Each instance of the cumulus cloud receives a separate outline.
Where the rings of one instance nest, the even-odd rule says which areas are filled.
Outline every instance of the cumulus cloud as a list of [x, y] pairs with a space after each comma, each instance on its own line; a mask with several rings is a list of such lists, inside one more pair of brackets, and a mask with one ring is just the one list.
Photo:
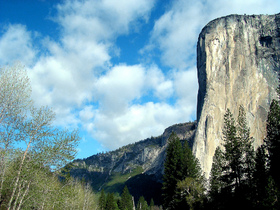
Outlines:
[[107, 74], [99, 78], [95, 86], [97, 93], [98, 100], [105, 112], [114, 114], [115, 112], [125, 114], [127, 107], [132, 100], [136, 99], [141, 97], [144, 85], [145, 70], [141, 66], [135, 65], [137, 66], [133, 66], [119, 65], [121, 66], [116, 66], [111, 69]]
[[[57, 6], [57, 16], [52, 19], [60, 25], [60, 38], [57, 42], [46, 37], [44, 44], [47, 52], [46, 56], [41, 56], [36, 64], [28, 69], [31, 78], [33, 89], [33, 97], [41, 100], [36, 100], [38, 105], [50, 105], [57, 113], [57, 123], [64, 122], [63, 125], [71, 124], [78, 125], [79, 121], [75, 112], [76, 110], [83, 109], [84, 103], [90, 103], [95, 95], [103, 95], [105, 100], [114, 99], [106, 95], [111, 92], [104, 93], [97, 88], [105, 85], [105, 78], [101, 77], [96, 85], [95, 83], [100, 76], [108, 71], [114, 74], [115, 70], [110, 71], [111, 66], [110, 62], [112, 49], [114, 49], [114, 41], [116, 36], [128, 33], [132, 24], [140, 19], [147, 19], [150, 11], [153, 6], [153, 1], [146, 0], [136, 4], [132, 1], [80, 1], [75, 0], [63, 2]], [[109, 101], [113, 104], [121, 103], [119, 99], [115, 101]], [[70, 119], [68, 121], [59, 120], [65, 118]], [[122, 81], [125, 81], [123, 77]]]
[[16, 24], [14, 25], [9, 25], [4, 28], [3, 36], [1, 37], [0, 38], [0, 62], [2, 65], [6, 65], [16, 61], [19, 60], [24, 63], [28, 65], [31, 65], [34, 60], [37, 53], [33, 46], [32, 40], [33, 36], [31, 32], [29, 32], [25, 26], [20, 24]]
[[[99, 106], [99, 110], [87, 109], [80, 113], [86, 113], [90, 112], [87, 116], [92, 116], [88, 123], [87, 130], [107, 148], [115, 149], [121, 145], [127, 144], [147, 137], [160, 135], [166, 127], [175, 123], [184, 122], [191, 118], [196, 106], [195, 102], [197, 93], [196, 88], [197, 86], [196, 71], [194, 70], [187, 72], [177, 72], [169, 78], [155, 65], [148, 67], [141, 65], [128, 66], [126, 65], [119, 65], [114, 67], [108, 72], [97, 80], [95, 84], [96, 95]], [[175, 94], [180, 98], [172, 105], [164, 101]], [[142, 101], [142, 99], [149, 96], [150, 101]], [[153, 96], [156, 102], [152, 101]]]
[[157, 103], [149, 102], [142, 105], [138, 104], [131, 105], [124, 114], [113, 117], [109, 116], [105, 113], [97, 113], [97, 114], [94, 120], [94, 128], [92, 134], [95, 138], [100, 140], [104, 146], [111, 149], [115, 149], [122, 145], [133, 143], [138, 140], [146, 138], [152, 136], [157, 136], [163, 133], [164, 129], [169, 126], [173, 123], [181, 122], [185, 120], [184, 115], [181, 113], [179, 108], [175, 108], [172, 106], [165, 103]]
[[[150, 15], [154, 7], [163, 3], [150, 0], [118, 0], [105, 0], [101, 1], [89, 0], [82, 1], [76, 0], [69, 0], [57, 5], [57, 15], [51, 19], [58, 24], [59, 32], [58, 40], [54, 40], [50, 37], [43, 37], [43, 53], [39, 53], [33, 41], [35, 33], [28, 31], [28, 27], [21, 25], [10, 25], [5, 28], [0, 39], [0, 63], [4, 65], [15, 60], [20, 60], [26, 65], [31, 79], [33, 90], [33, 96], [37, 105], [50, 105], [57, 114], [56, 125], [79, 127], [86, 131], [106, 148], [113, 149], [152, 136], [160, 135], [165, 128], [175, 123], [183, 122], [195, 119], [196, 101], [198, 85], [196, 71], [196, 44], [199, 33], [204, 25], [211, 20], [218, 17], [234, 13], [244, 14], [263, 13], [273, 14], [278, 12], [280, 2], [275, 0], [233, 0], [229, 1], [219, 0], [186, 0], [170, 1], [163, 14], [156, 19], [149, 35], [149, 40], [140, 52], [146, 62], [133, 65], [112, 63], [112, 58], [122, 53], [116, 41], [119, 36], [127, 36], [149, 22]], [[155, 60], [159, 57], [161, 62], [155, 64]]]
[[279, 12], [280, 2], [273, 0], [251, 0], [247, 1], [241, 0], [205, 0], [179, 0], [177, 1], [173, 1], [170, 7], [166, 11], [155, 23], [151, 35], [150, 42], [140, 51], [144, 54], [152, 55], [151, 51], [158, 51], [160, 49], [160, 56], [162, 63], [172, 68], [181, 69], [186, 69], [191, 68], [195, 65], [196, 43], [201, 29], [210, 21], [216, 18], [231, 14], [273, 14]]

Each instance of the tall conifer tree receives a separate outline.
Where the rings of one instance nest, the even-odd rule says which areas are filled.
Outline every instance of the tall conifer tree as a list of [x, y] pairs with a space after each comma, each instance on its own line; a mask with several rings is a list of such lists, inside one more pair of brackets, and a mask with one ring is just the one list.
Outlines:
[[223, 155], [224, 155], [220, 147], [218, 146], [215, 151], [213, 158], [212, 169], [211, 167], [210, 178], [210, 193], [212, 198], [218, 194], [219, 193], [220, 193], [222, 188], [226, 186], [225, 185], [222, 179], [223, 172], [224, 166], [225, 168], [225, 163]]
[[100, 194], [98, 205], [99, 203], [99, 209], [101, 210], [105, 210], [106, 204], [106, 196], [103, 188], [101, 191], [101, 196]]
[[127, 187], [128, 186], [125, 186], [121, 195], [120, 208], [120, 210], [133, 210], [134, 206], [133, 205], [133, 199]]
[[167, 209], [175, 209], [176, 207], [176, 186], [178, 181], [182, 179], [183, 175], [182, 171], [183, 167], [182, 165], [183, 157], [183, 151], [181, 143], [177, 135], [176, 135], [173, 131], [168, 140], [168, 144], [166, 152], [166, 157], [164, 165], [163, 189], [164, 208]]

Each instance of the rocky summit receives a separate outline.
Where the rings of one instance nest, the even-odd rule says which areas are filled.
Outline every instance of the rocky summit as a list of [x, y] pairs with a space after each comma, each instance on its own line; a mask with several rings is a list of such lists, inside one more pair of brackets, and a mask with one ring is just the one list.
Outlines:
[[205, 26], [199, 36], [197, 47], [197, 66], [199, 86], [197, 110], [197, 119], [198, 123], [194, 141], [193, 152], [199, 160], [207, 178], [211, 169], [213, 155], [217, 146], [221, 145], [222, 141], [223, 118], [227, 108], [229, 108], [236, 119], [239, 106], [243, 105], [247, 114], [247, 122], [251, 130], [251, 134], [255, 140], [255, 148], [262, 143], [266, 133], [266, 119], [270, 104], [273, 98], [276, 98], [276, 90], [278, 83], [278, 79], [280, 51], [280, 14], [274, 15], [231, 15], [214, 20]]

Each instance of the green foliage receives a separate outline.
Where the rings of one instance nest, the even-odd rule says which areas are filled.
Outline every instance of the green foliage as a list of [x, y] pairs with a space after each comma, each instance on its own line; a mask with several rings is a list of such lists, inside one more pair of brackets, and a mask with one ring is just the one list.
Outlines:
[[140, 167], [135, 168], [135, 169], [128, 173], [112, 173], [112, 174], [109, 179], [105, 182], [104, 188], [106, 192], [121, 192], [121, 191], [124, 187], [125, 186], [125, 182], [131, 177], [133, 177], [137, 175], [142, 173], [143, 171], [142, 167], [138, 166]]
[[155, 205], [154, 202], [153, 197], [150, 202], [150, 208], [152, 209], [154, 206]]
[[168, 146], [166, 152], [166, 158], [164, 164], [164, 168], [163, 187], [164, 207], [167, 208], [175, 209], [176, 205], [175, 198], [177, 181], [182, 180], [183, 174], [183, 151], [181, 143], [179, 139], [175, 133], [173, 132], [170, 136], [168, 140]]
[[221, 189], [225, 187], [225, 184], [222, 179], [223, 171], [223, 170], [225, 167], [225, 161], [223, 157], [223, 153], [220, 147], [218, 146], [215, 151], [213, 158], [213, 161], [211, 170], [210, 175], [210, 197], [214, 198], [215, 196], [216, 198], [217, 194], [221, 193]]
[[219, 209], [228, 208], [237, 208], [242, 207], [247, 208], [270, 209], [279, 209], [279, 187], [276, 181], [279, 177], [277, 173], [277, 164], [279, 149], [278, 143], [280, 130], [280, 109], [277, 101], [275, 99], [271, 105], [267, 123], [267, 136], [265, 140], [265, 144], [260, 146], [255, 153], [252, 146], [253, 140], [250, 136], [250, 130], [247, 125], [244, 108], [240, 107], [237, 121], [237, 125], [228, 109], [225, 115], [224, 140], [224, 152], [219, 148], [216, 149], [213, 161], [210, 180], [210, 190], [209, 194], [210, 198], [211, 208]]
[[278, 171], [280, 156], [280, 106], [278, 101], [274, 100], [273, 100], [271, 104], [269, 114], [268, 112], [267, 125], [267, 136], [265, 140], [269, 156], [269, 160], [270, 172], [272, 177], [275, 181], [277, 186], [280, 187], [280, 180], [279, 176]]
[[169, 143], [167, 149], [166, 155], [166, 159], [164, 165], [164, 177], [163, 181], [164, 201], [164, 208], [169, 209], [183, 209], [188, 208], [192, 209], [196, 206], [202, 205], [204, 198], [205, 186], [205, 181], [202, 175], [199, 163], [192, 153], [191, 149], [189, 147], [187, 142], [182, 146], [181, 142], [175, 133], [172, 133], [168, 141]]
[[224, 122], [223, 137], [224, 143], [223, 145], [225, 149], [224, 157], [226, 162], [227, 162], [226, 166], [224, 170], [225, 175], [222, 176], [224, 176], [224, 180], [227, 184], [229, 186], [231, 185], [236, 187], [240, 184], [241, 174], [240, 175], [241, 169], [241, 165], [240, 164], [242, 156], [241, 146], [241, 142], [239, 141], [238, 140], [237, 136], [237, 132], [235, 124], [235, 121], [232, 114], [228, 108], [224, 116]]
[[233, 190], [235, 190], [239, 187], [244, 184], [244, 181], [248, 181], [251, 182], [253, 174], [254, 163], [254, 159], [253, 140], [250, 136], [250, 130], [247, 125], [245, 112], [243, 106], [240, 106], [237, 121], [237, 125], [229, 109], [228, 108], [224, 116], [224, 127], [223, 131], [224, 139], [223, 137], [225, 151], [222, 155], [226, 163], [223, 169], [223, 180], [227, 185], [228, 187], [232, 187]]
[[[64, 182], [60, 182], [58, 179], [61, 167], [72, 161], [76, 154], [76, 147], [80, 139], [77, 131], [71, 131], [59, 129], [52, 126], [55, 116], [54, 112], [48, 107], [42, 107], [38, 108], [34, 107], [31, 98], [31, 88], [29, 78], [21, 65], [15, 65], [11, 67], [0, 68], [0, 172], [0, 208], [12, 209], [91, 209], [95, 207], [93, 200], [94, 197], [89, 186], [75, 181], [69, 177], [65, 178]], [[25, 145], [20, 148], [15, 147], [18, 145]]]
[[106, 202], [105, 209], [108, 210], [114, 210], [118, 209], [118, 207], [114, 197], [114, 194], [112, 193], [108, 193], [106, 198]]
[[[179, 209], [181, 209], [189, 207], [189, 209], [193, 209], [196, 207], [202, 206], [202, 205], [204, 201], [204, 196], [205, 188], [202, 182], [198, 179], [191, 177], [187, 177], [183, 180], [178, 182], [177, 185], [177, 189], [179, 190], [181, 197], [185, 198], [185, 202], [180, 201], [182, 202], [179, 205]], [[186, 201], [186, 205], [185, 203]]]
[[201, 176], [201, 170], [200, 165], [198, 160], [193, 154], [190, 147], [189, 148], [188, 142], [185, 142], [184, 146], [183, 147], [183, 158], [182, 162], [183, 168], [183, 179], [187, 177], [189, 177], [196, 178]]
[[139, 201], [138, 201], [136, 210], [150, 210], [150, 209], [144, 197], [142, 195], [139, 199]]
[[106, 206], [106, 196], [103, 188], [101, 191], [101, 194], [99, 198], [98, 206], [100, 210], [105, 210]]
[[121, 197], [119, 209], [122, 210], [133, 210], [133, 205], [134, 207], [133, 200], [133, 199], [129, 192], [128, 188], [126, 187], [128, 186], [125, 186], [121, 195]]

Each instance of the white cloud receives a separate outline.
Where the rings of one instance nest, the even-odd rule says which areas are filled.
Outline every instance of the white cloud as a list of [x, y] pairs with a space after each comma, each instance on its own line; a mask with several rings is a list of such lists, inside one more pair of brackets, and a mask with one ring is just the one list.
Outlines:
[[266, 0], [233, 0], [229, 1], [219, 0], [186, 0], [170, 1], [170, 6], [163, 15], [156, 20], [150, 35], [149, 44], [143, 47], [142, 54], [152, 60], [158, 56], [164, 66], [170, 68], [168, 74], [159, 68], [159, 64], [151, 65], [154, 61], [145, 64], [132, 65], [111, 63], [113, 57], [121, 54], [120, 46], [116, 46], [116, 39], [122, 35], [129, 35], [148, 21], [155, 2], [151, 0], [118, 0], [105, 0], [101, 1], [89, 0], [82, 1], [72, 0], [64, 2], [57, 6], [57, 16], [53, 18], [60, 28], [59, 40], [54, 41], [48, 37], [44, 37], [44, 52], [39, 55], [33, 44], [34, 33], [28, 31], [26, 27], [21, 25], [9, 25], [0, 38], [0, 63], [4, 65], [14, 60], [21, 60], [28, 68], [33, 88], [33, 94], [35, 101], [38, 105], [50, 105], [57, 114], [56, 125], [69, 126], [80, 126], [106, 147], [111, 149], [152, 136], [160, 135], [165, 128], [175, 123], [183, 122], [193, 119], [196, 106], [197, 89], [198, 89], [195, 64], [196, 44], [199, 32], [206, 23], [215, 18], [233, 13], [243, 14], [262, 13], [276, 13], [280, 5], [280, 1]]
[[[121, 100], [126, 100], [125, 97], [131, 97], [128, 95], [123, 95], [123, 99], [120, 99], [109, 96], [110, 92], [102, 93], [103, 90], [95, 89], [100, 83], [105, 82], [102, 77], [98, 79], [101, 73], [111, 74], [115, 69], [110, 70], [110, 66], [111, 52], [115, 49], [114, 42], [116, 36], [120, 34], [127, 34], [131, 29], [132, 23], [141, 19], [146, 19], [154, 3], [149, 0], [142, 1], [136, 4], [132, 1], [78, 1], [74, 0], [64, 2], [56, 7], [58, 11], [57, 17], [52, 18], [61, 26], [60, 35], [60, 39], [57, 43], [48, 38], [44, 39], [44, 45], [48, 53], [40, 57], [35, 65], [29, 68], [29, 73], [32, 81], [33, 91], [33, 95], [38, 105], [48, 105], [58, 112], [57, 121], [63, 124], [78, 124], [80, 120], [78, 115], [74, 112], [83, 108], [84, 104], [92, 102], [94, 96], [103, 94], [106, 100], [111, 100], [108, 104], [124, 105]], [[126, 75], [123, 75], [122, 81], [124, 83]], [[121, 82], [118, 87], [121, 91]], [[62, 120], [63, 118], [67, 118], [66, 122]], [[135, 83], [140, 80], [135, 81], [130, 81]], [[129, 90], [134, 91], [134, 89]]]
[[163, 73], [157, 66], [153, 65], [147, 70], [146, 75], [146, 87], [152, 89], [155, 96], [160, 99], [166, 99], [172, 96], [173, 92], [174, 94], [173, 84], [172, 80], [167, 78]]
[[118, 116], [112, 117], [105, 114], [107, 113], [98, 113], [94, 121], [94, 128], [92, 134], [95, 138], [99, 140], [104, 146], [110, 149], [115, 149], [122, 145], [133, 143], [138, 140], [146, 138], [152, 136], [157, 136], [163, 133], [164, 129], [172, 124], [185, 121], [185, 117], [181, 112], [180, 114], [180, 109], [176, 108], [165, 103], [156, 103], [151, 102], [141, 105], [137, 104], [130, 106], [124, 114]]
[[196, 43], [201, 29], [210, 21], [219, 17], [231, 14], [273, 14], [279, 12], [280, 5], [280, 1], [274, 0], [251, 0], [247, 1], [241, 0], [187, 0], [189, 1], [181, 0], [173, 1], [171, 6], [155, 23], [150, 40], [149, 44], [143, 48], [141, 52], [146, 54], [156, 49], [160, 49], [160, 57], [163, 64], [170, 67], [180, 69], [185, 69], [191, 67], [195, 64]]
[[144, 83], [145, 71], [142, 67], [137, 65], [133, 66], [120, 65], [113, 68], [105, 75], [100, 78], [96, 83], [95, 87], [97, 92], [97, 98], [105, 112], [110, 113], [113, 115], [116, 113], [120, 113], [124, 114], [130, 102], [133, 100], [141, 97]]
[[57, 20], [63, 27], [64, 33], [72, 35], [73, 33], [88, 37], [89, 39], [93, 39], [98, 41], [106, 39], [110, 39], [114, 36], [120, 34], [124, 34], [128, 33], [133, 24], [134, 24], [141, 19], [147, 20], [149, 16], [150, 12], [154, 5], [155, 0], [144, 0], [140, 1], [136, 0], [129, 0], [131, 1], [124, 0], [114, 1], [116, 0], [93, 1], [94, 0], [80, 1], [74, 0], [72, 1], [67, 1], [62, 4], [58, 6], [59, 15]]
[[[120, 65], [114, 67], [106, 74], [99, 78], [96, 84], [95, 89], [98, 94], [96, 96], [99, 103], [99, 109], [93, 114], [92, 121], [88, 121], [87, 131], [95, 138], [99, 140], [104, 146], [111, 149], [115, 149], [121, 145], [128, 144], [147, 137], [160, 135], [166, 127], [175, 123], [189, 121], [192, 116], [196, 106], [195, 101], [196, 101], [197, 87], [196, 71], [180, 71], [173, 74], [172, 79], [167, 79], [163, 73], [157, 66], [145, 67], [141, 65], [128, 66], [126, 65]], [[179, 98], [173, 106], [164, 101], [174, 95], [175, 93]], [[147, 96], [151, 99], [152, 95], [157, 98], [159, 102], [146, 101], [138, 103], [143, 97]], [[86, 109], [83, 113], [88, 111]]]
[[27, 31], [26, 27], [22, 25], [18, 24], [14, 25], [10, 25], [6, 27], [3, 34], [0, 38], [0, 63], [3, 65], [11, 64], [12, 63], [19, 60], [25, 64], [30, 65], [31, 65], [35, 58], [37, 52], [34, 48], [32, 42], [32, 36], [31, 32]]

